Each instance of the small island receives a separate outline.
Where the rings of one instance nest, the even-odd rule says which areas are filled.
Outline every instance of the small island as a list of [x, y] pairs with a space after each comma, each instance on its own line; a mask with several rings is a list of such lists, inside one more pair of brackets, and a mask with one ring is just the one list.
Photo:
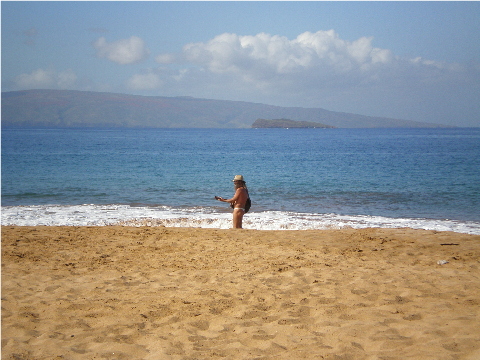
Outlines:
[[304, 121], [296, 121], [288, 119], [282, 119], [272, 119], [271, 120], [265, 119], [258, 119], [252, 124], [252, 128], [334, 128], [336, 127], [320, 123]]

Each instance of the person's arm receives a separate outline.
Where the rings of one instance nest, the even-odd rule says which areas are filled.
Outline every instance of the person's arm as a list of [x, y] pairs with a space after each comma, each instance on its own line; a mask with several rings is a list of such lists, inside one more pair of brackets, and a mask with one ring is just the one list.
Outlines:
[[229, 199], [225, 199], [221, 197], [218, 198], [219, 201], [231, 203], [235, 203], [238, 199], [239, 198], [241, 193], [241, 188], [237, 189], [235, 193], [233, 198]]

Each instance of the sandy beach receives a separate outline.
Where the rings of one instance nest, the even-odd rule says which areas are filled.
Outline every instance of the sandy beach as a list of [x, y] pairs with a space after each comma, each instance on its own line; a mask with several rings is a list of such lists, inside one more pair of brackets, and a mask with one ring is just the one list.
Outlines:
[[480, 235], [405, 229], [353, 229], [297, 231], [224, 230], [191, 228], [139, 227], [3, 227], [2, 231], [2, 359], [143, 359], [148, 360], [171, 359], [281, 359], [382, 360], [429, 359], [434, 360], [480, 360]]

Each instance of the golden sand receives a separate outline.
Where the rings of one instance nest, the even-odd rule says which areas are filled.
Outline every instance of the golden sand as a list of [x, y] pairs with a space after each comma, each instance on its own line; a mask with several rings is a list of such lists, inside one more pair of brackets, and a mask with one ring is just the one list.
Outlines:
[[274, 231], [149, 227], [2, 227], [2, 359], [149, 359], [272, 359], [403, 360], [408, 359], [435, 360], [480, 359], [480, 236], [455, 233], [404, 229], [350, 229], [319, 231]]

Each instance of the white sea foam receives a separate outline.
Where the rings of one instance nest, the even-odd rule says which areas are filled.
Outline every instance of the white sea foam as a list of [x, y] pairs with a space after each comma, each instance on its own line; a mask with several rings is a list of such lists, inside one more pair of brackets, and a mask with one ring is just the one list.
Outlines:
[[[214, 208], [193, 208], [147, 207], [123, 205], [82, 205], [72, 206], [50, 205], [37, 205], [35, 206], [12, 206], [2, 207], [1, 221], [3, 225], [32, 226], [105, 226], [109, 225], [142, 226], [191, 227], [227, 229], [231, 227], [231, 212], [220, 212]], [[480, 234], [480, 223], [449, 220], [392, 218], [376, 216], [351, 216], [332, 214], [310, 214], [274, 211], [252, 212], [245, 215], [244, 220], [244, 228], [262, 230], [301, 230], [355, 228], [381, 227], [386, 228], [409, 228], [475, 234]]]

